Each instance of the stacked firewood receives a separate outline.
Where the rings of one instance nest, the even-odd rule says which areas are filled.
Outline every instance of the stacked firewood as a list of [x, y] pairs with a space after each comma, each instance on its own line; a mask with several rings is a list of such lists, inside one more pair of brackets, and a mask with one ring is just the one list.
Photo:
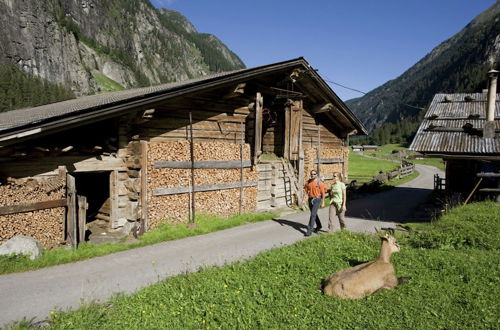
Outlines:
[[[190, 193], [160, 196], [153, 195], [155, 189], [164, 188], [187, 187], [191, 185], [191, 169], [154, 168], [154, 163], [160, 161], [178, 161], [189, 162], [191, 158], [189, 141], [181, 140], [162, 143], [149, 143], [148, 151], [148, 225], [151, 229], [163, 222], [185, 222], [189, 217]], [[239, 211], [240, 192], [239, 188], [222, 190], [201, 192], [194, 193], [195, 207], [195, 212], [225, 216], [236, 215]], [[240, 145], [235, 143], [214, 141], [200, 142], [194, 142], [194, 161], [240, 161]], [[194, 182], [195, 186], [240, 182], [240, 169], [195, 169]], [[243, 201], [242, 208], [243, 212], [255, 211], [257, 198], [257, 187], [243, 188]], [[243, 168], [243, 182], [256, 182], [258, 178], [257, 172], [251, 168]], [[250, 145], [243, 145], [243, 160], [250, 160]]]
[[[64, 240], [64, 232], [65, 207], [54, 208], [14, 214], [0, 215], [0, 243], [18, 235], [23, 235], [32, 237], [38, 240], [45, 248], [49, 248], [59, 244]], [[7, 183], [0, 185], [0, 206], [7, 206], [20, 205], [38, 202], [60, 199], [65, 197], [65, 182], [63, 176], [43, 177], [16, 179], [8, 179]]]
[[[343, 159], [344, 163], [322, 164], [320, 166], [320, 173], [321, 177], [325, 178], [330, 178], [334, 172], [339, 172], [347, 174], [348, 164], [348, 152], [349, 152], [347, 147], [343, 147], [327, 148], [322, 146], [320, 158], [325, 159], [333, 159], [338, 158]], [[317, 159], [317, 148], [309, 148], [304, 151], [305, 158], [304, 161], [304, 170], [305, 178], [309, 178], [309, 174], [312, 169], [317, 170], [317, 165], [315, 162]], [[329, 182], [329, 179], [325, 180]]]

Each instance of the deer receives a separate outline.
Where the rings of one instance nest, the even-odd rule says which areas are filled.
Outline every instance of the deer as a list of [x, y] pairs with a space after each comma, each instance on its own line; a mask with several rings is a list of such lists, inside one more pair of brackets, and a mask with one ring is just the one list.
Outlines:
[[384, 289], [392, 290], [400, 284], [409, 279], [409, 277], [403, 277], [397, 278], [393, 266], [390, 262], [391, 253], [400, 252], [400, 247], [397, 243], [395, 237], [387, 231], [383, 234], [377, 230], [377, 232], [382, 240], [381, 247], [378, 259], [336, 272], [331, 275], [324, 280], [322, 285], [323, 293], [329, 296], [335, 296], [342, 299], [361, 299], [371, 294]]

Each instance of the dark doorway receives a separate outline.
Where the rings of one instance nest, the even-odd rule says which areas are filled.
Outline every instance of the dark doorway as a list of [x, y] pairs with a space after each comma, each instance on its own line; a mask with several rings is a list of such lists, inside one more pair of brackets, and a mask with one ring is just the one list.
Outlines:
[[85, 235], [85, 240], [87, 241], [92, 231], [90, 224], [95, 224], [98, 220], [100, 227], [109, 227], [109, 222], [111, 210], [110, 203], [110, 172], [106, 171], [100, 171], [98, 172], [79, 172], [73, 173], [76, 183], [76, 191], [77, 195], [85, 196], [87, 199], [88, 208], [86, 214], [86, 220], [87, 228]]

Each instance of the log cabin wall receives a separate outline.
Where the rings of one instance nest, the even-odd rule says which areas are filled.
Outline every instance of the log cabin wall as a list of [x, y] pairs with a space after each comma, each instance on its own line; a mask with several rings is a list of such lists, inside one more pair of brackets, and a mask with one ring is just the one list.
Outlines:
[[[252, 158], [251, 141], [253, 130], [252, 114], [248, 107], [248, 101], [235, 99], [226, 100], [215, 95], [206, 94], [182, 99], [164, 104], [154, 109], [146, 120], [122, 130], [134, 139], [145, 141], [147, 145], [147, 201], [147, 229], [153, 229], [164, 223], [172, 223], [187, 222], [190, 215], [191, 155], [190, 148], [191, 144], [189, 112], [191, 113], [192, 123], [194, 163], [210, 167], [216, 167], [223, 163], [234, 164], [233, 168], [195, 168], [194, 173], [194, 199], [195, 213], [229, 216], [238, 214], [240, 210], [240, 174], [244, 183], [241, 213], [255, 212], [257, 197], [257, 172], [249, 165]], [[246, 165], [240, 173], [240, 156]], [[196, 191], [200, 189], [208, 191]]]

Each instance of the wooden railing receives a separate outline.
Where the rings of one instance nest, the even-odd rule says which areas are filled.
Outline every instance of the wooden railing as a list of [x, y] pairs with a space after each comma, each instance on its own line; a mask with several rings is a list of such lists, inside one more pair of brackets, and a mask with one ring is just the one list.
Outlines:
[[434, 190], [438, 192], [444, 191], [446, 186], [446, 182], [445, 178], [442, 178], [438, 175], [440, 174], [434, 174]]

